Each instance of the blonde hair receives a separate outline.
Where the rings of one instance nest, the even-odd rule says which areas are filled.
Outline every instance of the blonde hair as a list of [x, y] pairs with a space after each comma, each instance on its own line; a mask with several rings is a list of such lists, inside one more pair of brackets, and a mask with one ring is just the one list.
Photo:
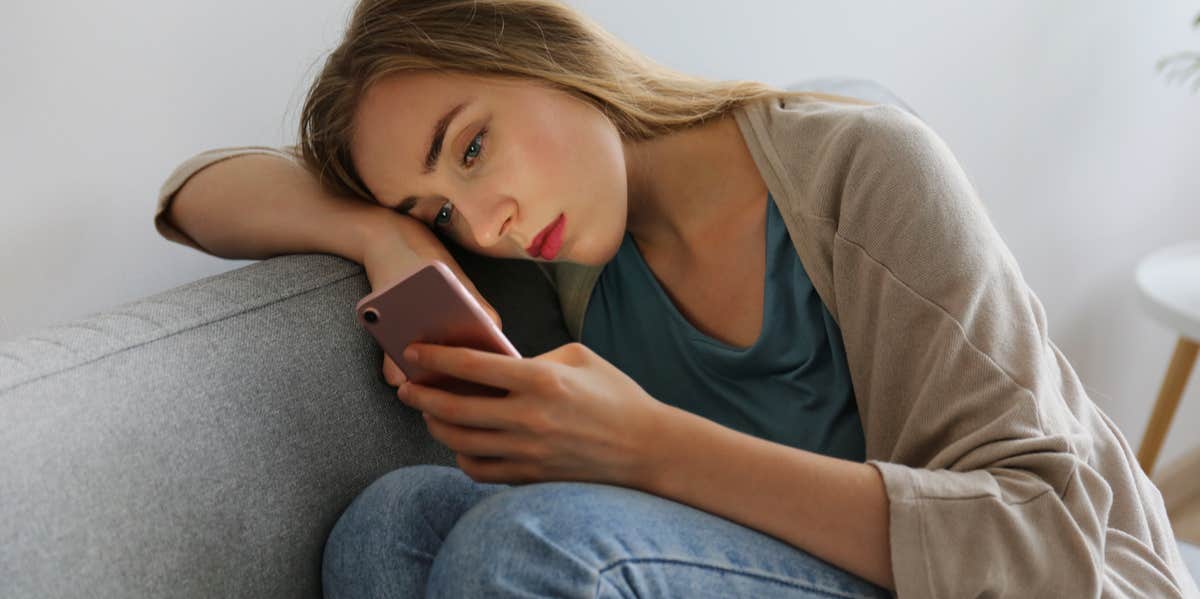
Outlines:
[[299, 147], [303, 163], [332, 192], [375, 201], [354, 168], [350, 153], [355, 109], [366, 90], [380, 79], [400, 73], [422, 70], [532, 79], [567, 92], [597, 107], [611, 120], [624, 140], [645, 140], [693, 126], [726, 114], [747, 100], [788, 93], [754, 81], [712, 81], [682, 74], [652, 62], [576, 11], [554, 0], [359, 0], [341, 43], [332, 51], [307, 94], [300, 118]]

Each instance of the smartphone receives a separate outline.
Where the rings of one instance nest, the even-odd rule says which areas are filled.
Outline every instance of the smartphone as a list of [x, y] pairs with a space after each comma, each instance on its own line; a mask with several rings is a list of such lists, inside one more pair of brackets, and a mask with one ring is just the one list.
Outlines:
[[467, 395], [505, 396], [507, 391], [435, 373], [406, 362], [403, 358], [403, 351], [410, 343], [419, 342], [474, 348], [520, 358], [520, 354], [448, 266], [438, 260], [426, 260], [392, 286], [374, 291], [360, 300], [355, 307], [358, 322], [374, 337], [382, 349], [396, 364], [410, 381]]

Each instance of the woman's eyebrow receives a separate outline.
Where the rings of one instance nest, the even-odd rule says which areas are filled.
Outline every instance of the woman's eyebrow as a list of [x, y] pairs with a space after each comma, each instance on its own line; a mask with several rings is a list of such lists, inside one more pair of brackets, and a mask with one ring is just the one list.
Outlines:
[[449, 127], [455, 117], [467, 106], [469, 102], [463, 102], [450, 109], [434, 126], [432, 138], [424, 163], [422, 173], [429, 174], [434, 172], [442, 149], [444, 138]]
[[[437, 162], [441, 152], [445, 136], [455, 117], [470, 104], [470, 99], [453, 107], [435, 123], [429, 149], [425, 158], [422, 173], [431, 174], [436, 170]], [[420, 198], [416, 196], [409, 196], [392, 209], [401, 214], [408, 214], [413, 209]], [[446, 201], [441, 195], [434, 198]]]

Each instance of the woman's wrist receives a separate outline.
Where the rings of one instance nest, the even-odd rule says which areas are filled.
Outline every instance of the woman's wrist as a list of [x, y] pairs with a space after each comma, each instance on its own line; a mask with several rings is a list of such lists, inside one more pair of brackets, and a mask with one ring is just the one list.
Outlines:
[[424, 225], [409, 216], [401, 215], [382, 207], [378, 207], [362, 212], [356, 223], [357, 258], [350, 258], [362, 264], [370, 254], [380, 250], [391, 252], [406, 249], [414, 252], [422, 242], [420, 238], [422, 234], [431, 235]]
[[361, 259], [359, 263], [365, 267], [373, 288], [387, 284], [413, 267], [421, 260], [435, 259], [446, 263], [463, 282], [469, 281], [443, 244], [426, 225], [411, 217], [395, 213], [385, 209], [371, 221], [361, 223]]

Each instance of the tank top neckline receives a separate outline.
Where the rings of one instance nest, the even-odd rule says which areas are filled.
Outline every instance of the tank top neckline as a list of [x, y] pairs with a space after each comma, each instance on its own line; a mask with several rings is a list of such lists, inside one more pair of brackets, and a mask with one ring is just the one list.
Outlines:
[[663, 288], [643, 257], [636, 243], [627, 231], [626, 238], [631, 248], [638, 271], [646, 278], [659, 300], [665, 305], [668, 312], [686, 332], [693, 339], [711, 346], [720, 351], [735, 355], [743, 355], [751, 353], [763, 343], [770, 315], [769, 310], [771, 305], [768, 280], [772, 271], [772, 234], [779, 223], [774, 222], [773, 197], [768, 192], [766, 204], [767, 215], [764, 239], [764, 256], [765, 262], [763, 276], [762, 316], [759, 331], [753, 343], [746, 347], [738, 347], [715, 338], [701, 331], [684, 316]]

